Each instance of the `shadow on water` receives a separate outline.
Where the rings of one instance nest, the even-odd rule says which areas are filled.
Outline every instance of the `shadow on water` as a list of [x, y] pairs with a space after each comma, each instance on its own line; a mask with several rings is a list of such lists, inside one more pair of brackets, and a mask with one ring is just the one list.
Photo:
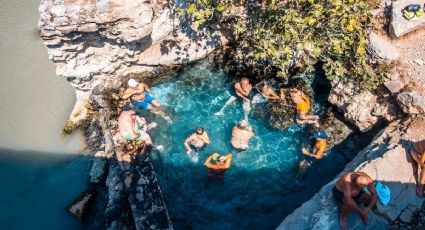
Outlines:
[[85, 156], [56, 153], [28, 152], [17, 151], [6, 149], [0, 149], [0, 179], [1, 183], [0, 190], [0, 225], [5, 229], [84, 229], [84, 225], [82, 224], [69, 214], [66, 208], [73, 200], [77, 196], [85, 189], [88, 181], [88, 173], [90, 169], [91, 159]]

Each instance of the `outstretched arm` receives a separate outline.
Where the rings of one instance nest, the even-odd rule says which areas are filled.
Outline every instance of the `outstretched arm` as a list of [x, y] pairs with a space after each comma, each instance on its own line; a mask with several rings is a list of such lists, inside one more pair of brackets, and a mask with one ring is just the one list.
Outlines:
[[371, 196], [370, 202], [366, 208], [367, 211], [370, 211], [371, 210], [373, 206], [376, 202], [378, 198], [376, 190], [372, 179], [371, 181], [367, 187], [368, 191], [370, 192]]
[[232, 158], [233, 155], [231, 154], [229, 154], [225, 156], [226, 160], [225, 159], [226, 163], [225, 165], [226, 169], [230, 168], [231, 164]]
[[274, 90], [270, 89], [269, 94], [271, 95], [267, 98], [269, 99], [273, 99], [271, 100], [278, 99], [280, 98]]
[[352, 198], [351, 195], [351, 189], [344, 181], [343, 185], [344, 203], [345, 204], [349, 206], [354, 209], [360, 213], [362, 213], [362, 210]]
[[193, 134], [191, 135], [187, 138], [185, 139], [184, 143], [186, 150], [187, 151], [191, 151], [190, 145], [189, 144], [190, 142], [193, 138]]
[[151, 91], [148, 85], [144, 83], [142, 83], [142, 86], [146, 92], [147, 92], [151, 95], [152, 95]]
[[132, 89], [133, 88], [129, 88], [125, 90], [122, 96], [122, 99], [126, 100], [132, 96], [133, 95], [138, 93], [138, 90]]

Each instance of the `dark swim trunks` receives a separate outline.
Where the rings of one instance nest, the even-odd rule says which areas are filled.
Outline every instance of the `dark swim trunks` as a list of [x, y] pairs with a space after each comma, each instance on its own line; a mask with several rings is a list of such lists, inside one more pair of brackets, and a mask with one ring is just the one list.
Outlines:
[[[344, 193], [340, 191], [334, 186], [332, 190], [332, 193], [334, 198], [337, 203], [342, 204], [343, 204], [344, 197]], [[363, 193], [366, 191], [360, 190], [358, 194], [356, 196], [352, 197], [355, 202], [358, 203], [359, 203], [359, 200]]]

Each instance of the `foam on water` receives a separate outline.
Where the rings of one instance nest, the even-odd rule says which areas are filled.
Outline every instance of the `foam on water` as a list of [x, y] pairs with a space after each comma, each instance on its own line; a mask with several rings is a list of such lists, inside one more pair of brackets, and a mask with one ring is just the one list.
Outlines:
[[[176, 229], [274, 229], [285, 216], [315, 192], [323, 182], [318, 178], [306, 187], [307, 176], [302, 177], [297, 169], [302, 156], [300, 149], [302, 144], [308, 140], [308, 130], [295, 124], [283, 132], [268, 128], [264, 120], [250, 116], [249, 120], [257, 136], [251, 140], [248, 150], [241, 152], [231, 149], [230, 140], [232, 127], [244, 117], [240, 100], [226, 108], [223, 116], [214, 116], [215, 112], [219, 111], [231, 94], [234, 82], [222, 72], [211, 68], [204, 62], [187, 69], [173, 81], [153, 87], [153, 93], [173, 119], [174, 123], [170, 125], [155, 118], [160, 125], [151, 133], [156, 144], [165, 144], [165, 152], [155, 153], [152, 156], [156, 171], [172, 218]], [[203, 164], [206, 158], [215, 151], [221, 154], [233, 153], [232, 167], [228, 170], [224, 181], [209, 181], [206, 176], [208, 171]], [[198, 126], [205, 127], [212, 144], [188, 158], [182, 141]], [[324, 179], [331, 177], [325, 173]], [[335, 175], [335, 170], [330, 174]], [[333, 168], [341, 168], [342, 165]]]

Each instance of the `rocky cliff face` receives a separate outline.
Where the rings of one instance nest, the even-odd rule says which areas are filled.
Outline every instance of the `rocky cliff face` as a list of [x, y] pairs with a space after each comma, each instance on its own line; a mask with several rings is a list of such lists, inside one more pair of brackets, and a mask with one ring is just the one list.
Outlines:
[[226, 44], [227, 40], [219, 30], [202, 31], [202, 36], [198, 33], [189, 29], [182, 30], [182, 22], [174, 17], [174, 6], [166, 0], [156, 0], [152, 1], [140, 0], [127, 1], [123, 0], [105, 0], [91, 1], [77, 0], [73, 1], [61, 0], [41, 0], [39, 28], [41, 36], [48, 49], [49, 57], [55, 64], [57, 75], [66, 77], [79, 90], [91, 90], [97, 85], [105, 81], [120, 81], [121, 77], [133, 73], [141, 73], [155, 70], [159, 67], [169, 67], [185, 64], [202, 58], [219, 46]]

